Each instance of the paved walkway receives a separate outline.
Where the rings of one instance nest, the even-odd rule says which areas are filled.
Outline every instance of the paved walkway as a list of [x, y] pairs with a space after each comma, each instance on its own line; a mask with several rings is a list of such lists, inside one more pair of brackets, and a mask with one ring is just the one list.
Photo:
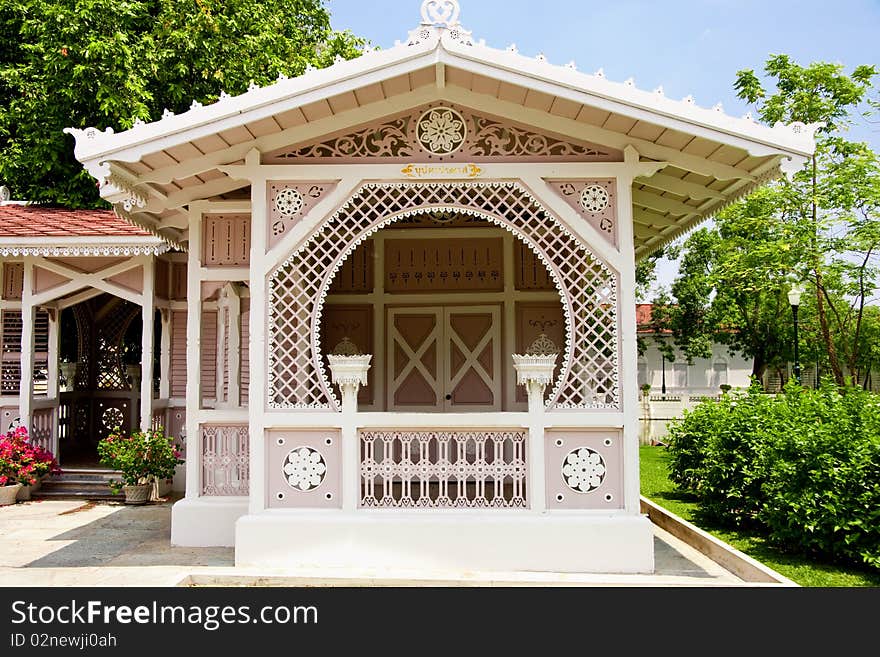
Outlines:
[[661, 529], [655, 527], [655, 551], [656, 571], [654, 575], [607, 575], [528, 573], [435, 573], [323, 570], [258, 571], [235, 568], [232, 548], [183, 548], [170, 546], [171, 502], [141, 507], [127, 507], [123, 504], [47, 500], [26, 502], [0, 509], [0, 586], [176, 586], [180, 585], [375, 586], [387, 585], [398, 586], [443, 585], [474, 586], [498, 585], [627, 586], [736, 586], [745, 584], [726, 570]]

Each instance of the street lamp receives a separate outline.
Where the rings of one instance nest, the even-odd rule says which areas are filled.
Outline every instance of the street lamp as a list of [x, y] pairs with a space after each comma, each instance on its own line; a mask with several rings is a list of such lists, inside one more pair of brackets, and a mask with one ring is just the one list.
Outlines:
[[803, 285], [794, 285], [788, 293], [788, 299], [792, 308], [794, 327], [794, 377], [797, 384], [801, 386], [801, 375], [799, 359], [799, 347], [798, 316], [799, 308], [804, 290]]

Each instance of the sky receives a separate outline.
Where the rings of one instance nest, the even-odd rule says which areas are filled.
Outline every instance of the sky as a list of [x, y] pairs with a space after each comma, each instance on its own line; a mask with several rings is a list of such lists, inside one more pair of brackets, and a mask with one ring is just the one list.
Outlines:
[[[841, 62], [849, 72], [859, 64], [880, 64], [880, 0], [608, 0], [601, 2], [586, 0], [460, 0], [462, 25], [493, 48], [504, 48], [514, 42], [522, 55], [544, 54], [551, 63], [563, 65], [574, 60], [580, 70], [591, 73], [601, 68], [609, 80], [624, 81], [632, 76], [638, 89], [652, 90], [661, 85], [667, 98], [683, 98], [691, 94], [699, 106], [710, 107], [722, 102], [725, 112], [739, 117], [752, 109], [735, 97], [733, 84], [737, 70], [750, 68], [760, 72], [769, 54], [786, 53], [801, 65], [817, 61]], [[335, 30], [348, 29], [382, 48], [393, 46], [419, 24], [421, 0], [326, 0]], [[873, 125], [861, 117], [849, 137], [867, 141], [880, 150], [880, 117]], [[663, 262], [659, 269], [659, 284], [669, 285], [676, 271], [675, 263]]]

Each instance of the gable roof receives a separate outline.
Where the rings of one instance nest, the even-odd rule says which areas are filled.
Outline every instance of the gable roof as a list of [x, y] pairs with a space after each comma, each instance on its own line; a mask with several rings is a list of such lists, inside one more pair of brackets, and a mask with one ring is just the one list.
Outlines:
[[425, 13], [423, 4], [423, 22], [406, 40], [385, 51], [367, 51], [360, 57], [260, 88], [204, 106], [194, 103], [191, 110], [115, 134], [111, 129], [67, 129], [76, 139], [75, 155], [101, 183], [102, 197], [131, 209], [132, 217], [180, 239], [185, 239], [183, 210], [194, 201], [207, 198], [222, 199], [241, 192], [246, 183], [229, 178], [219, 167], [241, 162], [253, 148], [264, 154], [292, 145], [306, 143], [348, 127], [360, 126], [438, 99], [469, 106], [546, 131], [619, 150], [632, 145], [644, 161], [666, 161], [667, 166], [654, 176], [637, 179], [632, 189], [637, 257], [645, 256], [770, 179], [801, 167], [814, 150], [815, 125], [764, 126], [747, 117], [728, 117], [719, 105], [711, 109], [698, 107], [690, 97], [679, 102], [665, 97], [660, 89], [650, 92], [637, 89], [632, 80], [620, 83], [607, 80], [601, 70], [591, 75], [578, 71], [574, 65], [555, 66], [542, 57], [528, 58], [512, 48], [496, 49], [475, 41], [457, 21], [445, 22]]
[[63, 251], [80, 255], [97, 255], [109, 250], [114, 253], [153, 254], [165, 252], [171, 247], [165, 240], [119, 216], [113, 210], [74, 210], [16, 203], [0, 203], [0, 255], [23, 255], [50, 252], [54, 255]]

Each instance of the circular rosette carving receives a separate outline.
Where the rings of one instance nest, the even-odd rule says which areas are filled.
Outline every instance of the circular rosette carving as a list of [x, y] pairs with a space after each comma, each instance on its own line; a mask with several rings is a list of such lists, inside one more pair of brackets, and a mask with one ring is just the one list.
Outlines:
[[604, 459], [599, 453], [586, 447], [582, 447], [569, 453], [563, 463], [562, 470], [563, 479], [568, 487], [579, 493], [588, 493], [597, 489], [602, 485], [607, 471]]
[[277, 211], [282, 217], [289, 218], [293, 217], [300, 213], [304, 206], [304, 200], [302, 194], [295, 189], [290, 188], [286, 188], [278, 192], [275, 198], [275, 207]]
[[121, 409], [114, 407], [108, 407], [103, 411], [101, 418], [102, 423], [105, 429], [112, 431], [121, 427], [124, 420], [124, 415]]
[[304, 492], [308, 492], [320, 486], [325, 479], [327, 470], [326, 463], [321, 453], [311, 447], [299, 447], [288, 453], [282, 466], [283, 473], [288, 484], [294, 489]]
[[591, 214], [597, 214], [603, 211], [608, 207], [610, 200], [609, 194], [605, 188], [599, 185], [589, 185], [581, 193], [581, 204], [585, 211]]
[[417, 138], [422, 147], [432, 154], [441, 156], [450, 155], [460, 149], [464, 143], [467, 135], [467, 129], [465, 120], [459, 112], [450, 108], [440, 107], [431, 109], [424, 113], [417, 123]]

